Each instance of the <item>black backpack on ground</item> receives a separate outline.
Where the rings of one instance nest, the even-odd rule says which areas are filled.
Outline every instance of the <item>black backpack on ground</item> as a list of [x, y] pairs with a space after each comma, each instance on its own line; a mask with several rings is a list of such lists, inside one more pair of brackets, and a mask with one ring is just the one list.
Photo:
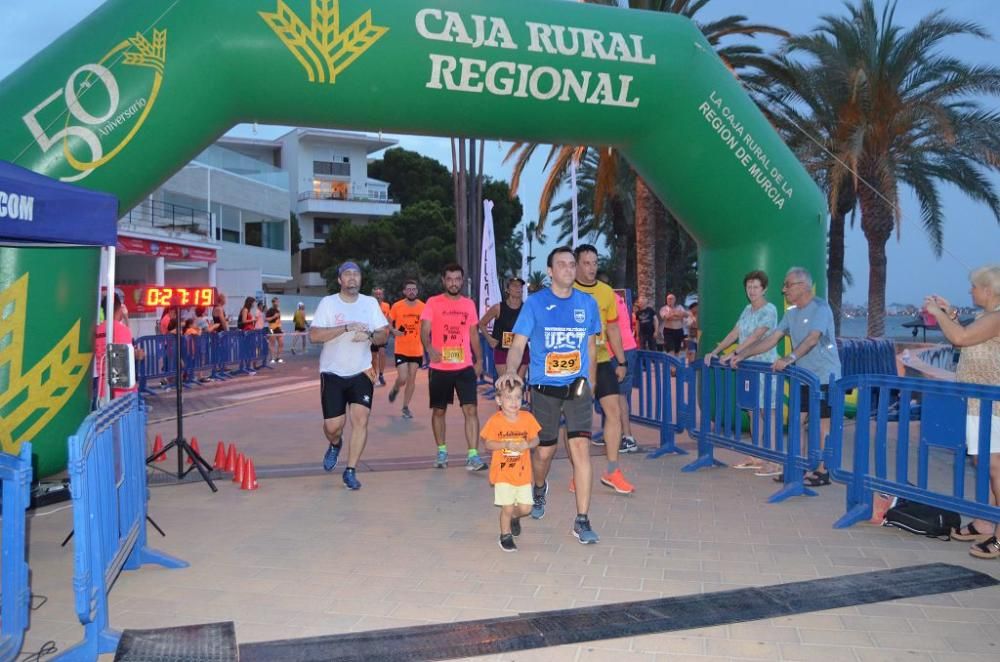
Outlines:
[[892, 526], [900, 528], [915, 534], [937, 538], [949, 539], [952, 529], [958, 529], [961, 525], [961, 518], [959, 514], [954, 512], [932, 506], [898, 498], [894, 504], [885, 514], [884, 526]]

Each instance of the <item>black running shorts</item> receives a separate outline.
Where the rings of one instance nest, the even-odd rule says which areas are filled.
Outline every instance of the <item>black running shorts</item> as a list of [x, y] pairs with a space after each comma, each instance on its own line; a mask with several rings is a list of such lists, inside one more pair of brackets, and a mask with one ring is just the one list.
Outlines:
[[331, 373], [321, 373], [321, 401], [324, 420], [345, 415], [348, 404], [357, 404], [371, 409], [374, 387], [372, 380], [364, 372], [350, 377], [344, 377]]
[[561, 419], [565, 417], [568, 438], [591, 438], [593, 418], [593, 397], [588, 383], [580, 397], [565, 399], [545, 394], [535, 388], [531, 394], [532, 412], [541, 427], [539, 434], [539, 446], [554, 446], [557, 442]]
[[450, 371], [430, 369], [429, 384], [430, 408], [435, 409], [444, 409], [455, 400], [453, 395], [457, 392], [461, 405], [477, 404], [476, 377], [474, 368], [470, 366], [460, 370]]

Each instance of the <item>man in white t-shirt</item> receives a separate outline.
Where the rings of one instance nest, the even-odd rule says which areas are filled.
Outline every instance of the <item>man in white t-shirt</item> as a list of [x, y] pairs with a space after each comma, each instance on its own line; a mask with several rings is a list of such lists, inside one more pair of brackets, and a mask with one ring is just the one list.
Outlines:
[[360, 489], [361, 484], [356, 477], [356, 467], [359, 462], [367, 440], [367, 428], [373, 395], [375, 374], [372, 365], [371, 343], [385, 344], [388, 333], [388, 323], [375, 298], [358, 293], [362, 282], [360, 268], [353, 262], [344, 262], [338, 269], [340, 292], [323, 298], [317, 308], [309, 334], [310, 342], [323, 344], [319, 362], [321, 381], [321, 399], [324, 421], [323, 429], [329, 444], [322, 465], [327, 472], [332, 471], [336, 466], [342, 446], [342, 434], [349, 411], [352, 426], [347, 466], [343, 474], [345, 487], [352, 490]]

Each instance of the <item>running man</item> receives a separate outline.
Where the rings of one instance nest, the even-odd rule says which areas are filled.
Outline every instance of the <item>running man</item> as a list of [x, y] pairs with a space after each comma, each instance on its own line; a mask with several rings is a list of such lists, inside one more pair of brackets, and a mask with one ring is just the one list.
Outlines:
[[309, 333], [310, 342], [323, 344], [319, 364], [321, 380], [321, 399], [324, 421], [323, 429], [329, 445], [323, 460], [323, 467], [328, 473], [336, 467], [342, 446], [342, 434], [348, 412], [351, 419], [351, 434], [347, 466], [343, 474], [343, 482], [349, 490], [359, 490], [361, 485], [356, 476], [356, 468], [366, 444], [375, 375], [372, 366], [372, 354], [369, 349], [371, 343], [384, 344], [388, 333], [388, 323], [374, 298], [359, 293], [361, 282], [361, 270], [355, 262], [344, 262], [338, 269], [339, 293], [324, 297], [318, 305]]
[[273, 297], [271, 301], [271, 307], [265, 312], [265, 319], [270, 336], [269, 341], [271, 346], [272, 356], [271, 363], [283, 363], [282, 353], [283, 347], [283, 331], [281, 323], [280, 301], [277, 297]]
[[[507, 296], [506, 300], [492, 306], [488, 309], [479, 323], [479, 329], [494, 352], [494, 359], [498, 376], [506, 372], [507, 353], [513, 338], [512, 330], [520, 312], [523, 302], [524, 281], [518, 277], [511, 277], [507, 283]], [[529, 354], [526, 350], [517, 371], [522, 380], [526, 375], [529, 362]], [[490, 321], [494, 321], [492, 331], [488, 327]]]
[[619, 455], [622, 436], [621, 411], [619, 396], [620, 385], [627, 375], [627, 363], [618, 322], [617, 300], [611, 287], [597, 279], [598, 255], [595, 247], [588, 244], [581, 244], [575, 249], [576, 269], [575, 289], [590, 295], [596, 301], [600, 314], [601, 330], [596, 349], [596, 384], [593, 396], [599, 401], [604, 414], [603, 438], [607, 460], [607, 471], [600, 478], [601, 483], [621, 494], [631, 494], [635, 487], [626, 480], [619, 465]]
[[389, 318], [391, 323], [390, 332], [395, 338], [394, 360], [397, 371], [397, 378], [388, 395], [389, 403], [395, 402], [401, 388], [405, 393], [401, 413], [403, 418], [411, 420], [413, 416], [409, 408], [415, 388], [416, 376], [422, 362], [424, 353], [420, 335], [421, 323], [420, 319], [425, 306], [424, 302], [418, 299], [418, 283], [414, 280], [407, 280], [404, 284], [403, 292], [404, 298], [394, 303], [390, 309]]
[[590, 525], [589, 516], [592, 476], [589, 447], [593, 417], [593, 398], [591, 385], [597, 381], [597, 337], [601, 332], [601, 317], [594, 299], [573, 288], [577, 266], [573, 251], [568, 245], [553, 250], [546, 260], [551, 286], [534, 294], [525, 301], [513, 330], [514, 338], [508, 353], [507, 371], [497, 382], [498, 393], [513, 379], [527, 344], [531, 344], [532, 410], [541, 428], [532, 466], [533, 480], [533, 498], [532, 519], [544, 518], [548, 488], [547, 477], [556, 451], [562, 416], [566, 423], [568, 448], [572, 463], [577, 513], [571, 533], [583, 544], [597, 543], [599, 538]]
[[306, 338], [307, 324], [305, 306], [304, 302], [298, 302], [296, 311], [292, 319], [295, 336], [292, 340], [291, 349], [293, 355], [296, 353], [295, 348], [297, 341], [301, 341], [301, 352], [306, 353]]
[[[373, 355], [373, 366], [377, 373], [377, 382], [379, 386], [385, 386], [384, 370], [387, 339], [379, 343], [372, 342], [371, 347], [371, 351]], [[384, 292], [382, 288], [376, 287], [373, 291], [373, 296], [377, 300], [380, 310], [384, 317], [388, 319], [390, 311], [390, 306], [384, 299]]]
[[447, 408], [457, 391], [464, 418], [465, 435], [468, 447], [466, 469], [470, 471], [480, 471], [488, 468], [478, 454], [479, 428], [476, 382], [482, 371], [481, 347], [478, 338], [472, 338], [473, 330], [478, 330], [476, 306], [471, 299], [460, 294], [464, 279], [464, 270], [460, 265], [451, 263], [442, 270], [442, 280], [445, 293], [428, 298], [421, 316], [421, 340], [430, 360], [429, 389], [433, 433], [437, 451], [435, 468], [446, 468], [448, 459], [445, 418]]

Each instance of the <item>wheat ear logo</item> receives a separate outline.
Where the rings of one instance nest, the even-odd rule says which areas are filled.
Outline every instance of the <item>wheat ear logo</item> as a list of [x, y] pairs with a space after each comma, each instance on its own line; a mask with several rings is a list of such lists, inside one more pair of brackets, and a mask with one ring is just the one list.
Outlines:
[[78, 351], [80, 336], [80, 320], [76, 322], [48, 354], [26, 373], [22, 372], [27, 304], [28, 278], [27, 273], [0, 294], [0, 389], [5, 381], [8, 387], [0, 397], [0, 451], [15, 453], [23, 440], [31, 440], [58, 414], [86, 375], [92, 354]]
[[310, 23], [309, 27], [293, 12], [283, 0], [278, 0], [276, 12], [258, 12], [262, 18], [281, 40], [305, 69], [310, 82], [335, 84], [337, 76], [345, 70], [387, 32], [389, 28], [372, 25], [371, 9], [367, 11], [344, 30], [340, 30], [340, 0], [312, 0]]

